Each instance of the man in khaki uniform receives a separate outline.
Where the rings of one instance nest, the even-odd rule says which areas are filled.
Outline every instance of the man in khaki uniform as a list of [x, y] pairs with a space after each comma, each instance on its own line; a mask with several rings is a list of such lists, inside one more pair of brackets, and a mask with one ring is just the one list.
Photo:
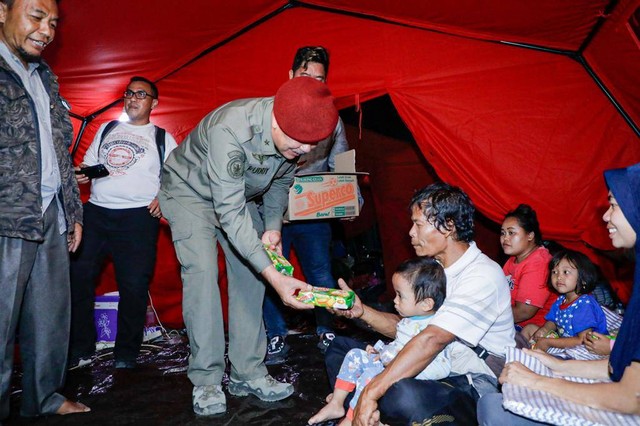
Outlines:
[[266, 340], [261, 313], [265, 287], [261, 279], [271, 284], [286, 305], [299, 309], [310, 308], [295, 299], [295, 290], [311, 288], [307, 284], [277, 272], [263, 248], [265, 243], [281, 252], [281, 225], [295, 166], [294, 159], [312, 150], [318, 142], [330, 137], [339, 118], [327, 85], [310, 78], [295, 78], [283, 84], [274, 97], [237, 100], [224, 105], [207, 115], [169, 157], [164, 166], [159, 200], [164, 215], [170, 223], [175, 249], [182, 267], [183, 293], [183, 314], [191, 346], [188, 375], [193, 384], [193, 409], [196, 414], [207, 416], [226, 411], [226, 400], [220, 384], [225, 369], [224, 354], [225, 342], [220, 294], [217, 284], [217, 241], [225, 252], [229, 287], [229, 360], [231, 364], [229, 392], [237, 396], [253, 394], [265, 401], [279, 401], [293, 394], [292, 385], [275, 381], [267, 372], [263, 362], [266, 349]]

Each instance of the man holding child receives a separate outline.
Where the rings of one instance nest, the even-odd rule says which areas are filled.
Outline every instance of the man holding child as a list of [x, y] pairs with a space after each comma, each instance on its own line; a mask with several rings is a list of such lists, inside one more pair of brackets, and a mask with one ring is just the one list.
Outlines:
[[[445, 301], [426, 328], [407, 343], [394, 360], [364, 388], [354, 412], [354, 425], [368, 425], [379, 420], [385, 423], [422, 424], [437, 415], [445, 415], [462, 424], [465, 419], [475, 422], [475, 403], [479, 395], [497, 391], [497, 378], [503, 365], [506, 348], [516, 345], [508, 284], [500, 266], [480, 251], [473, 240], [474, 230], [473, 218], [474, 207], [470, 199], [461, 189], [442, 183], [434, 183], [417, 192], [411, 200], [411, 216], [413, 225], [410, 231], [411, 242], [417, 255], [434, 257], [444, 268], [447, 281]], [[472, 348], [476, 356], [452, 357], [452, 371], [459, 375], [442, 380], [418, 380], [413, 377], [426, 368], [447, 345], [457, 339]], [[349, 318], [359, 318], [376, 331], [390, 337], [395, 336], [396, 325], [400, 319], [397, 315], [378, 311], [357, 300], [352, 310], [339, 313]], [[334, 380], [344, 357], [354, 341], [344, 338], [337, 338], [327, 351], [326, 363], [330, 381]], [[345, 283], [341, 281], [339, 286], [346, 288]]]

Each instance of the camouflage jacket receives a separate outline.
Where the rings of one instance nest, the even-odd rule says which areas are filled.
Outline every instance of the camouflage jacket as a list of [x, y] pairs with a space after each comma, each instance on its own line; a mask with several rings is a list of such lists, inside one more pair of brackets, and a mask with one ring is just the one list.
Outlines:
[[[41, 187], [41, 158], [38, 119], [34, 102], [24, 88], [20, 79], [0, 56], [0, 236], [19, 238], [35, 241], [43, 241], [43, 231]], [[68, 231], [72, 231], [75, 223], [82, 223], [82, 206], [69, 152], [73, 131], [68, 112], [59, 93], [57, 78], [43, 61], [38, 71], [50, 98], [51, 123], [54, 147], [60, 172], [62, 187], [61, 194]]]

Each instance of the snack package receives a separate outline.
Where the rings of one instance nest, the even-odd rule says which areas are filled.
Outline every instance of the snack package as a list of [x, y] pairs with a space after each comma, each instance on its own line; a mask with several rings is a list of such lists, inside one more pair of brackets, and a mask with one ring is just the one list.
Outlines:
[[[556, 331], [552, 330], [545, 334], [544, 338], [558, 338], [560, 337], [558, 333]], [[532, 338], [529, 342], [531, 349], [535, 349], [536, 343], [536, 341]]]
[[545, 338], [558, 338], [560, 337], [558, 333], [557, 332], [552, 330], [553, 331], [549, 331], [545, 336]]
[[352, 308], [355, 298], [355, 293], [350, 291], [320, 287], [313, 287], [313, 291], [300, 291], [297, 295], [297, 299], [305, 303], [312, 304], [315, 306], [334, 309], [342, 309], [346, 310]]
[[285, 257], [278, 254], [277, 252], [270, 250], [268, 245], [265, 245], [265, 250], [267, 253], [277, 271], [284, 275], [289, 276], [293, 276], [294, 268]]

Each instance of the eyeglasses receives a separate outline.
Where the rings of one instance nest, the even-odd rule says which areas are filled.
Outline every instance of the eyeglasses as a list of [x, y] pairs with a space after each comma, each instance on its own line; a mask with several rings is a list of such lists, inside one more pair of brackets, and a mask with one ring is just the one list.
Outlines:
[[129, 99], [135, 96], [136, 99], [140, 99], [141, 100], [146, 98], [147, 96], [151, 98], [155, 99], [156, 97], [142, 90], [141, 90], [134, 92], [130, 90], [126, 90], [124, 93], [124, 98]]

